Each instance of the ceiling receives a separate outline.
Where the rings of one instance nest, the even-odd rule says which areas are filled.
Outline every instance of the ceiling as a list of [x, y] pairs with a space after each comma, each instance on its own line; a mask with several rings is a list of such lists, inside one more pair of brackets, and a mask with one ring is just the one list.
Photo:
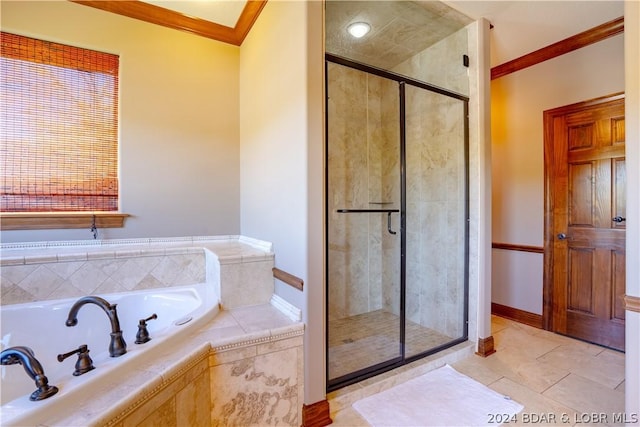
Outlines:
[[234, 28], [246, 4], [245, 0], [226, 1], [222, 0], [198, 1], [188, 1], [184, 0], [180, 1], [162, 0], [144, 0], [144, 2], [175, 11], [190, 16], [198, 17], [227, 27]]
[[563, 1], [559, 0], [525, 1], [520, 0], [504, 1], [464, 0], [445, 0], [446, 4], [474, 19], [486, 18], [495, 26], [491, 31], [491, 67], [499, 65], [569, 37], [620, 17], [624, 15], [624, 2], [620, 0], [595, 1], [591, 0], [575, 0]]
[[[472, 22], [471, 18], [439, 1], [363, 1], [327, 0], [325, 11], [326, 52], [383, 69], [392, 69], [397, 65], [461, 29]], [[365, 22], [371, 25], [370, 33], [359, 39], [352, 37], [347, 31], [347, 27], [354, 22]]]
[[[428, 43], [430, 39], [446, 36], [446, 31], [454, 31], [466, 22], [484, 17], [490, 21], [494, 27], [491, 32], [491, 67], [498, 65], [622, 16], [624, 7], [623, 0], [536, 0], [532, 1], [516, 0], [497, 0], [393, 1], [360, 1], [335, 0], [327, 2], [327, 42], [339, 45], [348, 50], [346, 38], [342, 36], [347, 20], [366, 18], [376, 22], [377, 31], [372, 30], [371, 35], [378, 38], [377, 43], [388, 55], [401, 57], [418, 45]], [[177, 1], [167, 0], [123, 1], [113, 0], [70, 0], [75, 2], [201, 35], [240, 46], [267, 0], [181, 0]], [[339, 13], [331, 9], [330, 3], [342, 4]], [[437, 26], [424, 25], [424, 19], [437, 21]], [[402, 12], [402, 3], [406, 10]]]
[[[624, 2], [620, 0], [528, 0], [498, 0], [392, 1], [369, 0], [365, 1], [326, 0], [326, 44], [328, 52], [390, 70], [396, 65], [460, 29], [474, 20], [485, 18], [493, 25], [490, 35], [491, 68], [620, 17], [624, 15]], [[371, 32], [360, 40], [350, 37], [346, 31], [348, 24], [364, 20], [371, 24]]]

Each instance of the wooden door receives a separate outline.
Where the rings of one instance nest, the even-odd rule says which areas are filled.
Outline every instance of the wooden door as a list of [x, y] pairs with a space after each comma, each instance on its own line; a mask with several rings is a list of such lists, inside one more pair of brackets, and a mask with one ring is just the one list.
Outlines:
[[625, 238], [626, 176], [625, 165], [624, 94], [619, 94], [551, 110], [544, 112], [545, 138], [545, 288], [544, 315], [545, 327], [553, 331], [624, 351]]

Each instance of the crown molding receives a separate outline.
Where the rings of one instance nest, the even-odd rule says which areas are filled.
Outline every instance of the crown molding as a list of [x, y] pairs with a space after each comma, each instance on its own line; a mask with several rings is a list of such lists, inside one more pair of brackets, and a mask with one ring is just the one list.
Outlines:
[[225, 26], [199, 18], [190, 16], [152, 4], [137, 0], [68, 0], [72, 2], [151, 23], [187, 32], [233, 45], [240, 46], [266, 4], [268, 0], [248, 0], [234, 28]]
[[523, 69], [562, 55], [624, 32], [624, 17], [620, 17], [595, 27], [525, 55], [492, 68], [491, 71], [491, 80], [493, 80]]

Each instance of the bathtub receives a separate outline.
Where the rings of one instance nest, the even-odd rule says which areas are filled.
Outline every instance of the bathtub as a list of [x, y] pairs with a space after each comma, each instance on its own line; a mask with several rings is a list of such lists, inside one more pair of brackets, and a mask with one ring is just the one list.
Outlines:
[[[2, 366], [1, 393], [1, 425], [35, 425], [53, 414], [73, 408], [74, 397], [91, 393], [106, 375], [126, 376], [128, 367], [151, 363], [154, 351], [177, 345], [179, 341], [214, 318], [219, 311], [218, 297], [212, 285], [200, 284], [121, 293], [98, 295], [112, 304], [117, 304], [117, 311], [128, 352], [119, 357], [110, 357], [108, 351], [111, 328], [109, 320], [104, 311], [95, 304], [87, 304], [81, 307], [78, 313], [76, 326], [68, 328], [65, 324], [70, 307], [78, 298], [9, 305], [1, 307], [1, 349], [17, 346], [26, 346], [32, 349], [51, 385], [58, 387], [58, 393], [41, 401], [30, 401], [29, 396], [37, 387], [20, 365]], [[73, 376], [77, 356], [73, 355], [62, 362], [58, 362], [57, 355], [71, 351], [84, 344], [88, 345], [95, 369], [79, 376]], [[156, 313], [158, 318], [147, 322], [150, 341], [144, 344], [135, 344], [140, 319], [147, 318]]]

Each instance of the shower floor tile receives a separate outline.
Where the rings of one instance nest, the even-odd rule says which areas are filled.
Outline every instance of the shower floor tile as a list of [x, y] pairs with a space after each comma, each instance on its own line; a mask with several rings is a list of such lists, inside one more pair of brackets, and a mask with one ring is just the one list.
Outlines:
[[[384, 310], [378, 310], [370, 312], [329, 321], [329, 378], [335, 378], [396, 358], [400, 356], [399, 328], [399, 316]], [[406, 355], [411, 356], [450, 342], [455, 338], [443, 334], [407, 320], [406, 329]]]

